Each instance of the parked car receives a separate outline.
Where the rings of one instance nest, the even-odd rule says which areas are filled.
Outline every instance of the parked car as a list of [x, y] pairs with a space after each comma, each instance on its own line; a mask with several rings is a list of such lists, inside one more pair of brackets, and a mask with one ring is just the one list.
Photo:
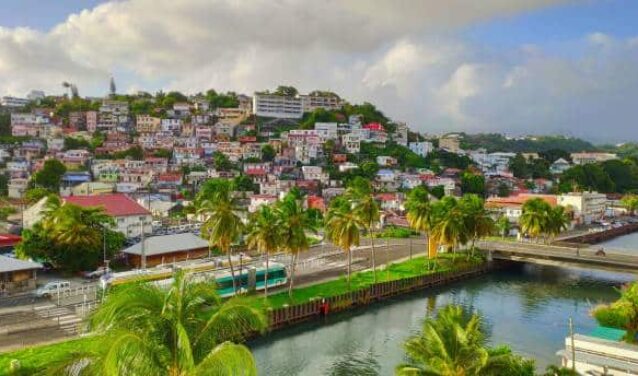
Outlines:
[[96, 268], [96, 270], [92, 271], [86, 271], [82, 273], [82, 276], [87, 279], [97, 279], [106, 274], [110, 272], [110, 269], [103, 266]]
[[43, 286], [37, 289], [35, 293], [36, 297], [46, 298], [50, 297], [56, 294], [66, 292], [70, 290], [71, 285], [69, 281], [53, 281], [47, 283]]

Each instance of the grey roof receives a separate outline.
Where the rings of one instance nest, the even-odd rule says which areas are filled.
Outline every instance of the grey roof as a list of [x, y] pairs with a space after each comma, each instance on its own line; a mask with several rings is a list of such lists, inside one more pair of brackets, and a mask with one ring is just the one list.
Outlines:
[[24, 270], [29, 270], [42, 268], [42, 264], [34, 262], [25, 260], [17, 259], [0, 255], [0, 273]]
[[[205, 240], [192, 233], [183, 233], [179, 234], [147, 237], [144, 241], [145, 247], [145, 253], [147, 256], [154, 255], [159, 255], [168, 253], [198, 249], [205, 247], [208, 247], [208, 242]], [[141, 242], [123, 250], [122, 252], [137, 255], [141, 255]]]

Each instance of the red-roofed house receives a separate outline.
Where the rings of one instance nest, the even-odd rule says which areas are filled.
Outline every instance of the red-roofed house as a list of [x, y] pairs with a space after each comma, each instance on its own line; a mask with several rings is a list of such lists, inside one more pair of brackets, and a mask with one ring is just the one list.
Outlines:
[[499, 212], [507, 217], [512, 222], [518, 222], [519, 219], [522, 213], [522, 206], [528, 199], [538, 198], [542, 199], [552, 206], [556, 206], [558, 199], [556, 195], [529, 194], [525, 193], [507, 197], [491, 197], [487, 199], [485, 204], [486, 208]]
[[106, 213], [113, 217], [116, 223], [116, 230], [123, 233], [128, 237], [135, 237], [140, 236], [143, 222], [145, 235], [152, 233], [152, 217], [150, 212], [135, 201], [124, 194], [105, 194], [107, 195], [87, 196], [70, 196], [65, 198], [65, 202], [71, 203], [83, 207], [103, 207]]
[[323, 197], [311, 195], [307, 197], [307, 206], [309, 209], [311, 208], [320, 210], [321, 212], [325, 212], [326, 209], [325, 204]]

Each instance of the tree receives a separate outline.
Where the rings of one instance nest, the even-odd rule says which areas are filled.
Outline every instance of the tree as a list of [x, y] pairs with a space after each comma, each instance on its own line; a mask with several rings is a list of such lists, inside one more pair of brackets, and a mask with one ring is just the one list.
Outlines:
[[200, 202], [199, 206], [198, 213], [205, 216], [206, 218], [202, 227], [202, 233], [208, 238], [210, 246], [214, 246], [227, 255], [233, 283], [233, 290], [237, 292], [234, 269], [232, 261], [232, 253], [231, 244], [241, 236], [244, 226], [240, 216], [241, 208], [237, 200], [233, 195], [232, 186], [232, 182], [221, 179], [216, 179], [217, 185], [217, 190], [204, 197]]
[[262, 155], [262, 159], [267, 162], [273, 161], [275, 158], [277, 153], [273, 146], [269, 144], [265, 144], [261, 149]]
[[631, 195], [626, 195], [622, 197], [621, 202], [622, 206], [626, 209], [629, 214], [629, 215], [633, 216], [638, 208], [638, 196], [633, 194], [629, 194]]
[[489, 235], [493, 233], [495, 228], [494, 222], [487, 211], [484, 206], [484, 202], [479, 196], [472, 194], [464, 195], [459, 202], [464, 217], [466, 229], [471, 240], [471, 252], [474, 252], [475, 242], [481, 238]]
[[424, 323], [420, 334], [407, 340], [403, 345], [409, 362], [397, 366], [396, 375], [484, 376], [511, 375], [530, 376], [534, 375], [534, 366], [533, 361], [522, 358], [513, 354], [509, 348], [505, 347], [490, 348], [486, 346], [486, 337], [482, 328], [482, 321], [478, 315], [465, 313], [462, 307], [449, 305], [440, 309], [435, 318], [427, 318]]
[[233, 188], [238, 191], [257, 191], [259, 187], [253, 181], [249, 176], [245, 175], [239, 175], [233, 179]]
[[278, 216], [271, 206], [267, 205], [262, 205], [257, 212], [252, 215], [249, 221], [246, 241], [249, 247], [255, 248], [261, 253], [265, 255], [265, 263], [266, 269], [264, 279], [264, 296], [268, 297], [268, 279], [269, 255], [277, 251], [282, 243], [282, 227]]
[[438, 199], [440, 199], [445, 196], [445, 190], [444, 186], [440, 185], [438, 185], [429, 189], [429, 193], [434, 197]]
[[500, 197], [507, 197], [511, 194], [511, 190], [508, 185], [504, 183], [500, 183], [498, 186], [498, 191], [497, 195]]
[[175, 273], [172, 285], [167, 289], [151, 284], [132, 284], [118, 288], [110, 293], [105, 301], [90, 318], [90, 329], [103, 339], [94, 346], [69, 354], [69, 360], [49, 371], [56, 374], [107, 375], [242, 375], [246, 376], [257, 375], [256, 365], [249, 349], [239, 343], [251, 333], [264, 331], [266, 324], [265, 318], [257, 309], [243, 303], [236, 298], [223, 302], [217, 294], [214, 286], [207, 282], [193, 282], [188, 274], [181, 271]]
[[30, 188], [26, 190], [24, 197], [26, 204], [30, 205], [35, 203], [39, 201], [41, 199], [50, 195], [52, 195], [50, 191], [44, 188]]
[[499, 234], [504, 238], [509, 235], [509, 234], [511, 230], [511, 224], [509, 220], [505, 215], [501, 215], [495, 222], [495, 226]]
[[462, 174], [461, 179], [461, 189], [464, 194], [476, 194], [481, 196], [485, 196], [485, 177], [482, 175], [478, 175], [467, 171]]
[[553, 239], [563, 231], [567, 229], [570, 221], [568, 215], [565, 210], [564, 206], [555, 206], [557, 207], [550, 208], [547, 214], [547, 227], [545, 231], [548, 236]]
[[638, 332], [638, 283], [634, 282], [623, 287], [620, 291], [621, 297], [616, 301], [607, 305], [600, 305], [593, 310], [593, 315], [601, 326], [610, 327], [626, 330], [626, 334], [624, 340], [630, 343], [636, 343], [636, 335]]
[[12, 132], [11, 131], [11, 117], [9, 113], [0, 113], [0, 136], [11, 136]]
[[[43, 219], [30, 229], [22, 231], [23, 240], [17, 247], [18, 256], [31, 258], [50, 262], [57, 267], [70, 271], [75, 271], [93, 269], [103, 260], [104, 256], [111, 258], [124, 245], [125, 239], [124, 235], [119, 232], [109, 229], [116, 224], [113, 219], [104, 212], [102, 208], [87, 208], [68, 203], [62, 204], [57, 196], [50, 196], [46, 203], [43, 213]], [[106, 241], [106, 255], [104, 255], [104, 241]]]
[[380, 210], [379, 205], [373, 195], [373, 188], [369, 181], [357, 176], [356, 178], [351, 181], [351, 185], [346, 191], [346, 195], [352, 203], [351, 208], [355, 215], [363, 225], [370, 237], [371, 245], [371, 254], [373, 275], [373, 279], [376, 283], [376, 259], [374, 241], [374, 228], [380, 220]]
[[516, 178], [523, 179], [528, 179], [531, 175], [527, 161], [521, 153], [517, 153], [514, 158], [511, 159], [509, 163], [509, 169]]
[[407, 220], [410, 226], [417, 231], [424, 232], [428, 240], [428, 259], [434, 255], [430, 254], [431, 246], [431, 240], [430, 233], [432, 229], [432, 209], [427, 189], [423, 186], [418, 186], [409, 192], [405, 203], [406, 215]]
[[536, 239], [546, 231], [548, 222], [548, 214], [552, 207], [547, 202], [540, 198], [534, 198], [526, 201], [522, 207], [522, 213], [520, 217], [520, 224], [522, 232]]
[[298, 91], [295, 87], [291, 86], [287, 86], [281, 85], [276, 88], [276, 89], [274, 93], [278, 95], [286, 96], [290, 96], [295, 97], [298, 93]]
[[303, 206], [299, 191], [291, 190], [276, 206], [276, 211], [283, 230], [281, 242], [282, 248], [291, 256], [290, 267], [289, 290], [289, 297], [292, 297], [292, 291], [294, 283], [294, 277], [296, 262], [299, 254], [307, 250], [310, 246], [306, 233], [308, 231], [316, 232], [316, 223]]
[[348, 287], [350, 287], [352, 257], [351, 250], [353, 246], [359, 246], [360, 242], [360, 232], [366, 225], [360, 216], [355, 213], [349, 205], [331, 205], [326, 215], [325, 226], [326, 237], [334, 244], [342, 249], [346, 253], [348, 258], [347, 271], [347, 277]]
[[456, 199], [452, 197], [445, 197], [436, 203], [433, 209], [433, 225], [431, 231], [431, 236], [434, 243], [444, 245], [453, 252], [453, 258], [458, 246], [467, 242], [470, 235], [462, 207]]
[[226, 155], [220, 152], [214, 152], [213, 155], [213, 164], [216, 170], [227, 171], [231, 169], [232, 167], [232, 163]]
[[50, 159], [45, 161], [42, 169], [34, 174], [32, 182], [36, 187], [44, 188], [52, 192], [57, 193], [59, 190], [62, 176], [66, 173], [66, 168], [63, 163], [56, 159]]

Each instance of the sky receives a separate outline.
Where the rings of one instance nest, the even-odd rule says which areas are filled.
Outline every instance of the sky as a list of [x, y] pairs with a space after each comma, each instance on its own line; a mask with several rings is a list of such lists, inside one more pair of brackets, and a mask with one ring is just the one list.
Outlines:
[[61, 81], [75, 82], [82, 95], [97, 96], [106, 94], [110, 76], [114, 76], [119, 92], [171, 90], [193, 93], [210, 89], [247, 93], [291, 84], [304, 93], [315, 89], [335, 91], [353, 103], [371, 102], [396, 121], [406, 121], [411, 128], [430, 134], [453, 131], [504, 133], [513, 136], [533, 134], [561, 134], [580, 137], [599, 143], [638, 141], [638, 105], [638, 0], [329, 0], [315, 1], [293, 0], [0, 0], [0, 95], [23, 96], [34, 88], [53, 94], [62, 94]]

